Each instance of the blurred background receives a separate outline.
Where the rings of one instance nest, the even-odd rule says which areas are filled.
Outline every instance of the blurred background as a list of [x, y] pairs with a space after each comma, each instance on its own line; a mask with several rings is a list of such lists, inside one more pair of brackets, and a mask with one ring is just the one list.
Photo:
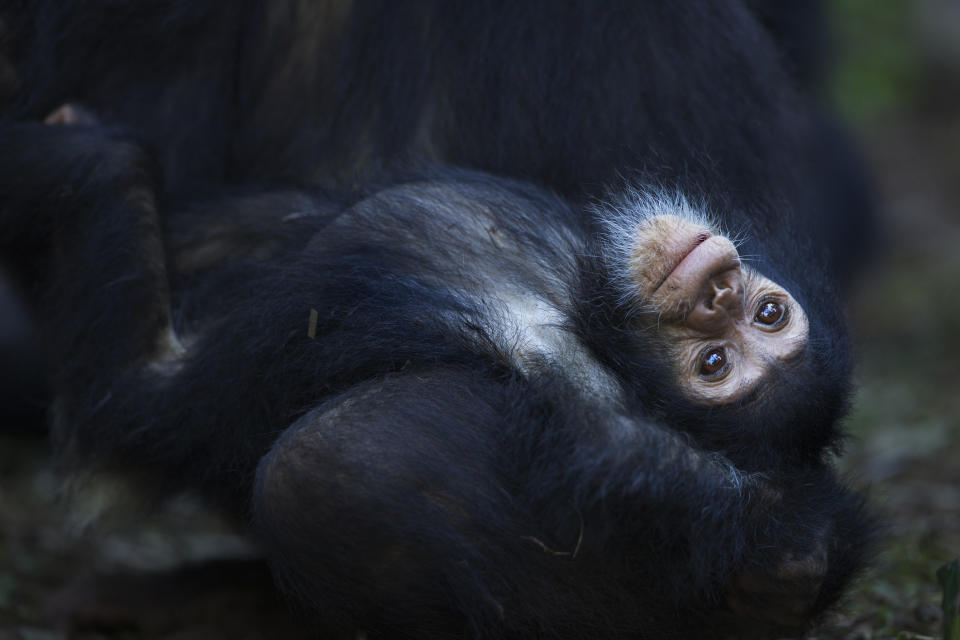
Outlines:
[[[836, 616], [813, 638], [845, 640], [942, 638], [941, 590], [934, 575], [938, 567], [960, 554], [960, 0], [835, 0], [825, 3], [833, 25], [836, 68], [828, 88], [829, 98], [860, 143], [876, 182], [883, 238], [851, 304], [851, 315], [860, 352], [855, 406], [848, 424], [852, 437], [840, 465], [855, 485], [863, 488], [889, 523], [884, 551]], [[103, 503], [118, 499], [103, 492], [85, 492], [79, 507], [69, 508], [41, 433], [29, 426], [37, 415], [26, 413], [23, 428], [0, 430], [0, 640], [120, 639], [307, 638], [290, 626], [286, 610], [270, 590], [269, 579], [247, 544], [222, 520], [185, 498], [152, 510], [117, 509], [91, 526]], [[12, 381], [0, 380], [0, 401], [27, 392]], [[213, 557], [223, 560], [194, 567], [189, 561]], [[106, 482], [110, 494], [122, 493], [123, 483]], [[74, 612], [66, 633], [63, 626], [67, 610]], [[130, 571], [157, 570], [150, 578]], [[0, 289], [0, 305], [13, 300]]]
[[830, 91], [842, 116], [858, 138], [876, 181], [884, 241], [852, 304], [853, 331], [860, 348], [856, 404], [848, 427], [854, 436], [841, 463], [856, 484], [863, 487], [890, 524], [885, 552], [851, 597], [834, 637], [855, 639], [941, 637], [941, 591], [934, 574], [937, 568], [960, 554], [960, 3], [955, 0], [892, 1], [838, 0], [828, 4], [833, 21], [838, 65]]

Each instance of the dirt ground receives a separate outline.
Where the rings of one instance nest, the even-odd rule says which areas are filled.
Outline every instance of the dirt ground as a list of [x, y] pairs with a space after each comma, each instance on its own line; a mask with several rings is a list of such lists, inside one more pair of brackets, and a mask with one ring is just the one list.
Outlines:
[[862, 487], [889, 523], [882, 555], [848, 601], [833, 632], [819, 637], [858, 639], [883, 638], [941, 637], [940, 588], [935, 577], [936, 569], [960, 553], [960, 290], [960, 107], [949, 116], [929, 114], [921, 120], [882, 120], [862, 134], [879, 184], [886, 241], [869, 277], [862, 284], [851, 313], [860, 352], [857, 401], [848, 425], [852, 438], [840, 465], [856, 485]]
[[[960, 553], [960, 113], [959, 68], [950, 66], [920, 96], [854, 123], [877, 181], [885, 239], [850, 308], [860, 352], [857, 396], [848, 427], [853, 436], [839, 465], [864, 492], [889, 522], [882, 553], [833, 619], [812, 637], [820, 640], [941, 637], [940, 589], [934, 575], [937, 568]], [[103, 492], [92, 492], [71, 508], [42, 437], [35, 433], [0, 434], [0, 640], [95, 640], [307, 638], [286, 605], [279, 601], [254, 550], [228, 523], [186, 498], [146, 512], [120, 508], [91, 526]]]

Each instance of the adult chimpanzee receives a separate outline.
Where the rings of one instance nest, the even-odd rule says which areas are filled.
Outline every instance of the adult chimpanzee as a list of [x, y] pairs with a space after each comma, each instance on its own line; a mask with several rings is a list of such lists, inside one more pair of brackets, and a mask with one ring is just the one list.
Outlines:
[[[53, 242], [42, 314], [58, 369], [57, 433], [69, 459], [152, 467], [169, 485], [196, 487], [244, 512], [254, 494], [255, 528], [280, 576], [337, 631], [364, 627], [390, 635], [699, 637], [800, 627], [830, 604], [859, 563], [865, 538], [858, 500], [837, 483], [826, 459], [844, 403], [849, 365], [836, 284], [861, 204], [847, 154], [786, 69], [786, 57], [752, 13], [737, 4], [573, 3], [557, 14], [548, 3], [320, 3], [157, 3], [109, 10], [40, 2], [12, 15], [10, 54], [23, 82], [10, 112], [38, 119], [66, 98], [79, 98], [110, 120], [125, 123], [159, 150], [159, 172], [140, 149], [107, 129], [8, 125], [3, 133], [3, 235], [6, 252]], [[530, 184], [474, 173], [439, 171], [368, 187], [378, 168], [426, 163], [459, 164], [552, 186], [565, 200]], [[299, 188], [306, 184], [358, 188], [346, 205]], [[587, 208], [580, 204], [619, 179], [638, 187]], [[744, 270], [722, 231], [736, 236], [753, 269]], [[161, 235], [156, 198], [177, 204]]]
[[[190, 195], [203, 183], [364, 184], [378, 167], [441, 162], [527, 179], [574, 197], [602, 195], [613, 181], [644, 171], [654, 180], [712, 200], [736, 219], [732, 227], [764, 242], [765, 251], [749, 247], [750, 255], [799, 254], [804, 265], [822, 260], [842, 273], [862, 246], [865, 230], [860, 176], [841, 135], [822, 117], [814, 95], [821, 47], [816, 2], [729, 2], [709, 0], [681, 3], [576, 0], [559, 8], [548, 0], [474, 2], [469, 0], [398, 3], [387, 0], [248, 0], [152, 0], [147, 3], [32, 1], [0, 1], [0, 18], [6, 26], [0, 53], [8, 60], [6, 112], [18, 119], [39, 119], [72, 99], [110, 120], [133, 126], [159, 151], [167, 191]], [[813, 246], [770, 247], [784, 221]]]

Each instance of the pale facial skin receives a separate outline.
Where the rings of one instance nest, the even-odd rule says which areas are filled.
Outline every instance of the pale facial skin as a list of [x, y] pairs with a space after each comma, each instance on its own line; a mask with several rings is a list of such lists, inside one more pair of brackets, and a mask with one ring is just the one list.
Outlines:
[[672, 215], [660, 215], [644, 221], [636, 228], [629, 267], [632, 280], [647, 311], [654, 316], [677, 364], [678, 381], [682, 390], [694, 400], [715, 405], [730, 403], [752, 391], [766, 374], [800, 354], [808, 339], [808, 321], [802, 308], [784, 288], [742, 264], [733, 243], [704, 224]]

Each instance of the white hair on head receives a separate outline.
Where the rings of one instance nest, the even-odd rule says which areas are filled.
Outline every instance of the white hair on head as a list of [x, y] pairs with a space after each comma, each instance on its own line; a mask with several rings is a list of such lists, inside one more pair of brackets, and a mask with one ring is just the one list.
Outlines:
[[[636, 233], [639, 226], [649, 220], [659, 216], [672, 215], [706, 227], [715, 233], [730, 238], [717, 216], [710, 212], [704, 200], [700, 199], [692, 203], [678, 188], [672, 190], [655, 186], [630, 186], [609, 195], [608, 199], [593, 205], [591, 211], [601, 225], [600, 243], [603, 260], [610, 270], [614, 283], [620, 294], [618, 304], [628, 306], [638, 311], [649, 309], [644, 300], [637, 299], [638, 289], [632, 279], [630, 264], [634, 258]], [[740, 245], [739, 239], [732, 239], [735, 245]]]

